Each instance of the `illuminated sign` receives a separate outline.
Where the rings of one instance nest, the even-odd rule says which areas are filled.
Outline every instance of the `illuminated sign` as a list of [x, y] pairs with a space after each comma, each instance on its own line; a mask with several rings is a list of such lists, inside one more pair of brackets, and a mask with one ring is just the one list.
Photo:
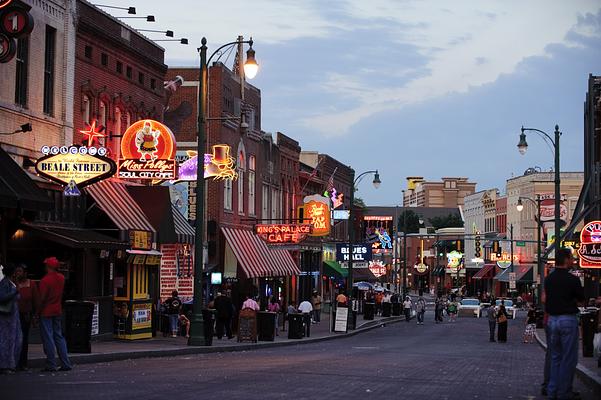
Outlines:
[[[553, 221], [555, 218], [555, 197], [553, 193], [543, 193], [538, 195], [541, 201], [540, 207], [541, 219], [542, 222]], [[564, 204], [565, 196], [566, 195], [562, 195], [560, 201], [560, 219], [567, 222], [568, 216], [568, 207]]]
[[390, 216], [365, 216], [362, 218], [366, 221], [392, 221], [394, 217]]
[[[380, 227], [367, 227], [367, 235], [368, 239], [371, 238], [376, 238], [376, 240], [373, 240], [372, 246], [375, 249], [392, 249], [392, 241], [388, 233], [387, 229]], [[371, 242], [372, 240], [367, 240]]]
[[222, 273], [220, 272], [212, 272], [211, 275], [211, 284], [214, 285], [221, 285], [222, 283]]
[[421, 263], [414, 265], [414, 269], [415, 269], [417, 273], [422, 274], [424, 274], [428, 269], [428, 265]]
[[230, 146], [225, 144], [220, 144], [212, 146], [212, 154], [204, 154], [204, 178], [213, 177], [214, 180], [227, 180], [225, 179], [234, 180], [238, 176], [236, 171], [235, 160], [230, 155]]
[[129, 126], [123, 135], [121, 145], [121, 158], [118, 162], [118, 177], [124, 179], [172, 180], [177, 179], [177, 165], [175, 160], [176, 146], [173, 134], [168, 127], [157, 121], [151, 120], [140, 120]]
[[369, 263], [368, 268], [373, 274], [376, 278], [378, 278], [384, 275], [386, 275], [387, 271], [386, 265], [380, 260], [374, 260]]
[[348, 220], [350, 217], [350, 210], [333, 210], [333, 219], [336, 220]]
[[90, 147], [94, 145], [94, 142], [101, 138], [104, 138], [106, 135], [101, 132], [104, 130], [104, 127], [97, 127], [96, 125], [96, 121], [93, 121], [92, 123], [87, 130], [80, 130], [80, 134], [81, 132], [83, 134], [85, 139], [87, 139], [87, 146]]
[[584, 226], [580, 233], [580, 247], [578, 250], [578, 255], [580, 259], [580, 266], [583, 268], [601, 268], [601, 221], [591, 221]]
[[152, 233], [148, 231], [130, 230], [129, 233], [129, 237], [130, 245], [132, 249], [143, 250], [152, 250]]
[[260, 224], [255, 226], [255, 231], [258, 236], [269, 244], [297, 244], [304, 240], [311, 232], [312, 225], [308, 224]]
[[9, 5], [12, 1], [13, 0], [0, 0], [0, 8], [3, 8]]
[[312, 232], [308, 235], [313, 236], [325, 236], [330, 233], [331, 225], [331, 214], [329, 204], [329, 199], [325, 197], [317, 195], [304, 197], [304, 220], [312, 226]]
[[43, 146], [41, 151], [44, 156], [38, 159], [36, 163], [35, 168], [38, 174], [48, 179], [63, 185], [66, 185], [73, 190], [66, 195], [74, 195], [76, 189], [74, 186], [82, 187], [114, 175], [116, 168], [114, 161], [105, 156], [107, 151], [102, 147], [98, 148], [94, 147], [74, 146], [51, 147], [47, 146]]
[[324, 192], [324, 196], [328, 197], [331, 200], [332, 204], [332, 209], [335, 209], [343, 205], [344, 194], [342, 193], [337, 192], [336, 188], [332, 188]]
[[[356, 262], [360, 262], [371, 261], [373, 256], [371, 246], [368, 244], [354, 244], [353, 249], [352, 260]], [[340, 262], [349, 261], [350, 257], [350, 246], [347, 244], [338, 243], [336, 246], [336, 261]]]
[[448, 253], [447, 254], [447, 268], [446, 268], [448, 272], [454, 273], [458, 272], [462, 265], [462, 263], [463, 253], [454, 250]]

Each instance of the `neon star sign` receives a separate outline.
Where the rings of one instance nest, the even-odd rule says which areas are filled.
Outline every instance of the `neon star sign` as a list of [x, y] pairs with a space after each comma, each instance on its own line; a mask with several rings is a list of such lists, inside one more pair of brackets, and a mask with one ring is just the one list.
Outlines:
[[88, 130], [80, 130], [80, 134], [81, 133], [86, 137], [88, 142], [87, 146], [92, 147], [94, 143], [95, 140], [96, 142], [99, 138], [103, 138], [107, 136], [101, 132], [105, 129], [104, 128], [103, 126], [96, 127], [96, 121], [93, 121], [89, 126]]

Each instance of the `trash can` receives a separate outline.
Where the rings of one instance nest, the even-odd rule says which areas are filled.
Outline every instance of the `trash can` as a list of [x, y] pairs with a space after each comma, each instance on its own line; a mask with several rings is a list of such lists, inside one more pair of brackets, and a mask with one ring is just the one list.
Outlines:
[[596, 330], [597, 324], [597, 311], [587, 310], [580, 314], [580, 318], [582, 330], [582, 341], [583, 357], [594, 357], [594, 350], [593, 341]]
[[375, 311], [375, 303], [367, 303], [366, 301], [364, 308], [363, 319], [366, 320], [372, 320], [374, 319]]
[[215, 314], [216, 310], [210, 309], [202, 309], [203, 323], [203, 328], [204, 332], [205, 346], [212, 346], [213, 338], [214, 334]]
[[348, 315], [348, 320], [347, 331], [354, 330], [356, 329], [357, 323], [357, 311], [350, 311]]
[[303, 332], [304, 336], [309, 337], [310, 337], [310, 333], [312, 321], [311, 313], [304, 313], [302, 314], [303, 318], [303, 326], [304, 330]]
[[538, 308], [535, 311], [536, 328], [539, 329], [540, 329], [544, 328], [544, 312], [542, 309]]
[[392, 308], [392, 303], [384, 302], [382, 304], [382, 317], [389, 317], [391, 316]]
[[275, 337], [275, 333], [276, 313], [272, 312], [260, 311], [257, 314], [257, 325], [258, 341], [274, 341]]
[[395, 316], [401, 316], [401, 303], [392, 303], [392, 315]]
[[79, 301], [69, 300], [65, 302], [65, 337], [67, 344], [68, 353], [91, 353], [91, 338], [92, 320], [94, 311], [95, 303], [88, 301]]
[[288, 339], [303, 339], [303, 315], [296, 313], [290, 313], [287, 315], [288, 321]]

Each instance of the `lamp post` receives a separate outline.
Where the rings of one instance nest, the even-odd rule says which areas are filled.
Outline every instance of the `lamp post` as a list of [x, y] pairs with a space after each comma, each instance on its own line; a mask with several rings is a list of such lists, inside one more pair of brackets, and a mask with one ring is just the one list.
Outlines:
[[[204, 307], [203, 285], [204, 261], [204, 244], [205, 222], [204, 218], [205, 198], [204, 163], [199, 161], [197, 165], [196, 188], [196, 209], [194, 271], [194, 290], [193, 313], [191, 318], [190, 337], [188, 341], [188, 345], [198, 346], [205, 345], [204, 331], [202, 311]], [[246, 42], [240, 38], [236, 41], [228, 43], [220, 47], [207, 58], [207, 40], [203, 37], [201, 41], [201, 46], [198, 50], [200, 55], [198, 103], [197, 138], [197, 156], [200, 161], [206, 151], [206, 131], [208, 95], [208, 66], [212, 58], [224, 48], [229, 46], [246, 44], [250, 47], [247, 53], [247, 57], [244, 67], [244, 74], [251, 79], [255, 76], [258, 69], [258, 65], [255, 59], [255, 53], [252, 47], [253, 43], [252, 38]]]
[[559, 130], [559, 126], [555, 124], [554, 139], [544, 131], [534, 128], [524, 128], [522, 125], [519, 143], [517, 146], [520, 154], [524, 155], [526, 153], [528, 146], [525, 131], [533, 131], [539, 134], [544, 140], [553, 145], [554, 151], [554, 157], [555, 175], [554, 182], [555, 188], [554, 219], [555, 241], [555, 248], [558, 249], [560, 244], [561, 235], [560, 200], [561, 202], [560, 193], [560, 137], [562, 134]]
[[540, 278], [540, 282], [537, 288], [537, 298], [538, 302], [542, 307], [542, 302], [541, 302], [544, 285], [544, 269], [542, 265], [541, 258], [541, 232], [542, 228], [541, 213], [541, 199], [539, 195], [537, 195], [535, 200], [528, 197], [519, 197], [518, 202], [516, 207], [519, 213], [523, 211], [524, 207], [522, 200], [526, 200], [532, 202], [537, 208], [537, 271]]
[[348, 274], [347, 283], [349, 303], [352, 312], [353, 275], [353, 264], [354, 234], [354, 194], [357, 185], [361, 178], [368, 174], [374, 173], [373, 185], [375, 189], [379, 188], [381, 181], [379, 175], [378, 170], [370, 170], [362, 173], [354, 179], [350, 194], [350, 201], [349, 224], [348, 230], [349, 248]]

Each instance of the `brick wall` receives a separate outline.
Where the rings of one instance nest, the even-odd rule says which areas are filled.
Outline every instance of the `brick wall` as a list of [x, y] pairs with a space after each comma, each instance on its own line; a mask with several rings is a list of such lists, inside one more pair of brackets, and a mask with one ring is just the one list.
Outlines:
[[[181, 264], [178, 272], [176, 253], [179, 245], [175, 244], [162, 244], [160, 250], [163, 254], [161, 259], [160, 274], [160, 296], [162, 301], [170, 297], [173, 290], [177, 290], [183, 301], [187, 301], [193, 297], [193, 264], [189, 272], [187, 266]], [[194, 251], [192, 246], [191, 252]]]

